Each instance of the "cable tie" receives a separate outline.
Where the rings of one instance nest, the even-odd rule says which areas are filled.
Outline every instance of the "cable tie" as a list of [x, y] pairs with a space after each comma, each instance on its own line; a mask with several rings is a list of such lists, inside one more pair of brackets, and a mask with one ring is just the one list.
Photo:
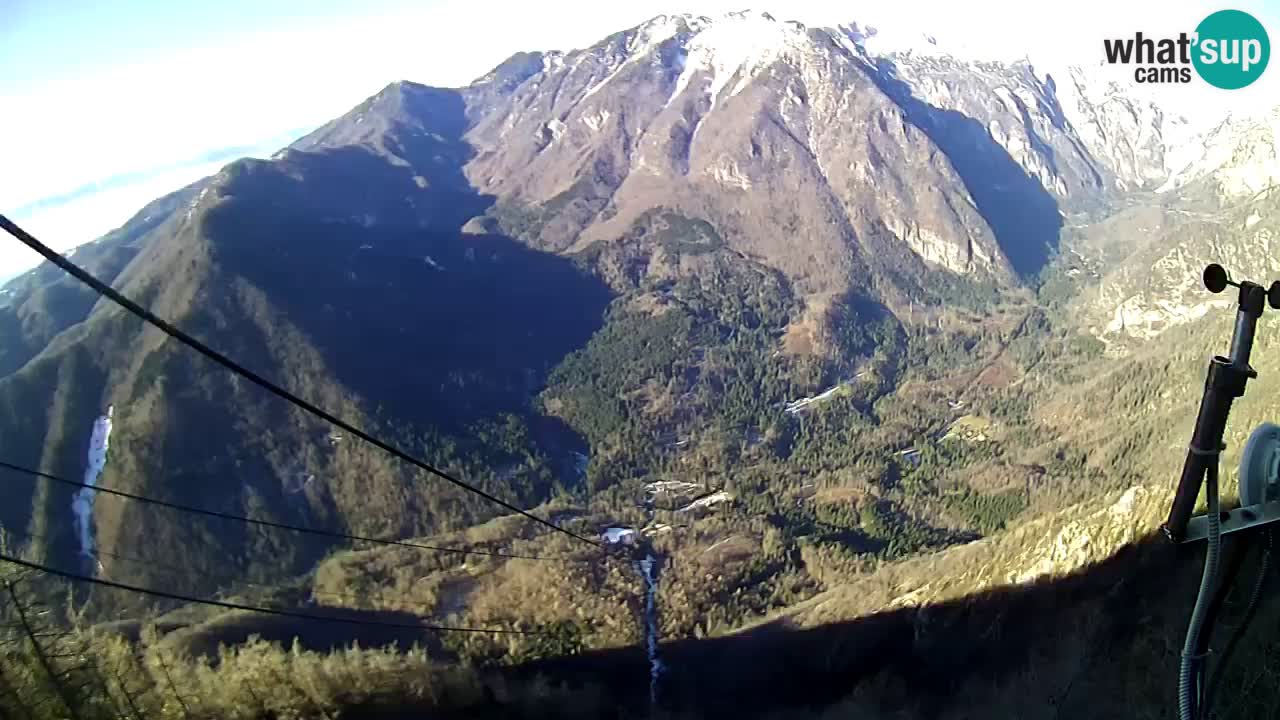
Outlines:
[[1217, 449], [1211, 450], [1202, 449], [1192, 445], [1188, 449], [1191, 454], [1202, 457], [1211, 457], [1218, 456], [1226, 449], [1226, 445], [1220, 443]]

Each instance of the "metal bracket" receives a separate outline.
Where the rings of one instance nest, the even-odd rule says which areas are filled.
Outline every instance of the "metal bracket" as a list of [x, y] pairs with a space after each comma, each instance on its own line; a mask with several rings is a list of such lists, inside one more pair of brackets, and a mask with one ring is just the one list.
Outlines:
[[[1221, 533], [1224, 535], [1250, 529], [1280, 521], [1280, 500], [1221, 512]], [[1200, 515], [1192, 518], [1188, 522], [1186, 536], [1181, 540], [1182, 544], [1208, 539], [1208, 515]]]

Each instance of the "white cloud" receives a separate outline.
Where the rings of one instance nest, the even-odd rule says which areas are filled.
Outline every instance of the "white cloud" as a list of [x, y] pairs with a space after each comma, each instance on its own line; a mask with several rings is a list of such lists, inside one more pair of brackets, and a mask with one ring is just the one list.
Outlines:
[[[186, 184], [218, 170], [217, 165], [206, 165], [163, 174], [151, 179], [104, 191], [90, 194], [57, 207], [14, 216], [13, 220], [45, 244], [61, 252], [89, 241], [122, 224], [145, 204]], [[36, 265], [42, 259], [31, 250], [5, 235], [6, 242], [0, 242], [0, 278]]]
[[[66, 201], [13, 214], [11, 219], [54, 250], [63, 252], [97, 238], [121, 225], [149, 202], [219, 171], [228, 161], [196, 162], [151, 173], [143, 173], [137, 179], [101, 190], [84, 194]], [[39, 264], [40, 255], [5, 235], [0, 238], [0, 279], [6, 278]], [[281, 140], [271, 140], [247, 150], [245, 156], [266, 157], [288, 142]]]

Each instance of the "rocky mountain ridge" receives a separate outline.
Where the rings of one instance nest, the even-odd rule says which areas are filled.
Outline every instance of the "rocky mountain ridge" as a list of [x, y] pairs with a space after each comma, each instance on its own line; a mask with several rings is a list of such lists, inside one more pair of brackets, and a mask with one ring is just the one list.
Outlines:
[[[500, 77], [505, 99], [467, 134], [479, 151], [467, 171], [475, 184], [498, 197], [498, 206], [554, 204], [560, 211], [550, 224], [507, 225], [532, 243], [563, 251], [615, 236], [647, 208], [662, 202], [723, 228], [748, 255], [762, 257], [818, 294], [844, 289], [889, 243], [904, 244], [927, 263], [959, 273], [1007, 273], [1011, 255], [1020, 273], [1033, 272], [1056, 241], [1059, 207], [1090, 207], [1113, 188], [1155, 183], [1162, 157], [1148, 117], [1130, 117], [1136, 104], [1114, 100], [1088, 109], [1092, 148], [1074, 128], [1056, 95], [1057, 82], [1028, 67], [913, 54], [871, 55], [857, 26], [834, 29], [808, 28], [761, 13], [738, 13], [714, 20], [690, 16], [662, 16], [581, 52], [516, 57], [467, 90], [492, 103], [494, 78]], [[765, 199], [784, 192], [806, 211], [787, 226], [779, 222], [784, 210]], [[1125, 145], [1106, 146], [1101, 128], [1116, 130], [1117, 144], [1136, 138], [1146, 156]], [[766, 234], [791, 236], [802, 247], [780, 248]], [[813, 255], [818, 265], [801, 266], [794, 256]], [[1070, 113], [1082, 118], [1079, 98]], [[1124, 155], [1129, 164], [1104, 162]], [[1026, 212], [1013, 214], [1012, 206], [1030, 206]]]

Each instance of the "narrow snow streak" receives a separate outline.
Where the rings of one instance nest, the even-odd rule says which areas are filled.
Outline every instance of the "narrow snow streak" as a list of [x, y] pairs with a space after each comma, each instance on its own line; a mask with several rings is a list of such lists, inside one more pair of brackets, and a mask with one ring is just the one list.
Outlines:
[[849, 382], [847, 381], [842, 381], [816, 395], [802, 398], [791, 402], [786, 405], [784, 409], [785, 413], [794, 415], [806, 409], [813, 404], [824, 401], [833, 395]]
[[731, 500], [733, 498], [725, 491], [718, 491], [705, 497], [696, 500], [681, 508], [676, 511], [678, 513], [684, 513], [699, 508], [704, 508], [713, 506], [717, 504]]
[[645, 628], [647, 653], [650, 664], [650, 695], [651, 707], [656, 707], [659, 678], [664, 668], [658, 654], [658, 628], [656, 606], [657, 581], [654, 556], [650, 553], [644, 559], [637, 562], [638, 567], [644, 579], [646, 586]]
[[[84, 484], [95, 485], [106, 463], [109, 445], [109, 438], [112, 427], [113, 406], [109, 406], [105, 415], [98, 418], [93, 425], [88, 452], [88, 463], [84, 477]], [[72, 510], [75, 516], [74, 521], [79, 539], [81, 556], [94, 559], [94, 546], [92, 530], [92, 514], [95, 492], [89, 487], [76, 492], [72, 502]]]

